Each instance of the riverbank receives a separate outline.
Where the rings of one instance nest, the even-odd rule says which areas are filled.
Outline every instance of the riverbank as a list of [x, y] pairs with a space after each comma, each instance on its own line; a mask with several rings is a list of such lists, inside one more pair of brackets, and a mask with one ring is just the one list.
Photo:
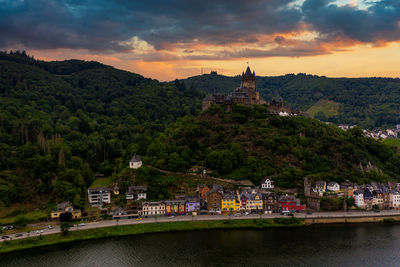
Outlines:
[[297, 227], [306, 225], [303, 219], [293, 218], [276, 218], [272, 219], [260, 219], [238, 220], [199, 221], [187, 222], [175, 222], [153, 223], [114, 226], [108, 227], [84, 230], [74, 231], [69, 232], [67, 235], [55, 234], [32, 237], [19, 240], [5, 241], [0, 244], [0, 254], [32, 248], [78, 241], [130, 235], [151, 233], [164, 232], [186, 231], [195, 230], [226, 229], [253, 228], [258, 229], [274, 227]]

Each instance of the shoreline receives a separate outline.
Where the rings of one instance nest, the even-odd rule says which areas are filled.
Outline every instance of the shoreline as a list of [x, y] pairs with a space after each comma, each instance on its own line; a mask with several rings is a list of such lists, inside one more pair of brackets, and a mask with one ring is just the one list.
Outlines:
[[337, 217], [316, 217], [312, 218], [302, 217], [287, 217], [234, 219], [234, 220], [228, 218], [224, 219], [188, 221], [171, 221], [147, 222], [132, 224], [125, 224], [104, 226], [96, 228], [76, 230], [72, 229], [66, 236], [56, 233], [38, 236], [33, 236], [25, 238], [8, 241], [4, 241], [0, 243], [0, 254], [10, 253], [23, 250], [68, 243], [94, 239], [101, 239], [111, 237], [127, 236], [139, 234], [159, 233], [164, 232], [191, 231], [221, 229], [257, 229], [283, 227], [301, 227], [322, 224], [346, 224], [369, 223], [389, 223], [400, 222], [400, 214], [396, 215], [371, 214], [370, 216], [353, 216], [349, 217], [345, 216]]

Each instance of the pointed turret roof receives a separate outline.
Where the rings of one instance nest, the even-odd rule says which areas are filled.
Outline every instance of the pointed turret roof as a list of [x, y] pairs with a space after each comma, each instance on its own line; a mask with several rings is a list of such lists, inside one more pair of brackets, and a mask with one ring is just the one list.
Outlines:
[[246, 70], [245, 75], [252, 75], [251, 71], [249, 67], [249, 65]]

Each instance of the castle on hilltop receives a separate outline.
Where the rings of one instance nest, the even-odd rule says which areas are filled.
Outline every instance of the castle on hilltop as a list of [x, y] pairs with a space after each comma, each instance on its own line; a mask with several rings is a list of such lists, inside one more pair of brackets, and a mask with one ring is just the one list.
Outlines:
[[242, 72], [241, 83], [234, 91], [227, 95], [220, 93], [214, 93], [205, 97], [202, 102], [202, 111], [206, 110], [212, 105], [225, 105], [227, 111], [231, 111], [233, 103], [239, 104], [247, 106], [252, 106], [255, 104], [268, 105], [268, 110], [270, 114], [276, 114], [282, 116], [293, 116], [302, 115], [303, 113], [296, 111], [285, 105], [283, 99], [276, 93], [275, 97], [269, 102], [267, 102], [260, 97], [259, 92], [256, 88], [255, 83], [255, 71], [251, 72], [250, 68], [247, 66], [246, 72]]
[[213, 104], [224, 104], [230, 107], [234, 103], [241, 104], [247, 106], [251, 106], [255, 104], [267, 104], [263, 99], [260, 99], [259, 92], [256, 88], [255, 83], [255, 72], [252, 73], [249, 67], [247, 67], [246, 72], [242, 72], [242, 80], [240, 86], [238, 87], [232, 92], [228, 95], [213, 92], [215, 93], [206, 97], [205, 97], [202, 103], [202, 109], [203, 111], [209, 108]]

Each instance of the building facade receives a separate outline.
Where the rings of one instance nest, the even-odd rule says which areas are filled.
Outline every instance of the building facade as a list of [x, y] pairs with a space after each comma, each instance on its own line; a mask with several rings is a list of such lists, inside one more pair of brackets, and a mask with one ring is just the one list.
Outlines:
[[142, 205], [142, 207], [139, 213], [140, 216], [146, 216], [144, 217], [151, 216], [160, 216], [165, 215], [165, 204], [162, 202], [143, 202]]
[[57, 210], [51, 212], [51, 218], [54, 219], [59, 219], [59, 218], [63, 213], [67, 213], [67, 212], [71, 213], [72, 219], [78, 219], [82, 217], [82, 214], [80, 209], [74, 209], [72, 203], [68, 201], [67, 202], [63, 202], [57, 205]]
[[207, 208], [209, 213], [214, 214], [221, 214], [222, 196], [222, 195], [219, 191], [213, 190], [207, 194]]
[[189, 214], [193, 213], [194, 212], [199, 212], [200, 210], [200, 200], [197, 198], [187, 198], [186, 201], [186, 213]]
[[199, 184], [197, 188], [197, 191], [199, 198], [205, 200], [207, 197], [207, 195], [210, 191], [211, 190], [209, 186], [204, 184]]
[[135, 153], [131, 160], [130, 159], [129, 167], [135, 169], [136, 169], [142, 166], [142, 161], [140, 156]]
[[263, 209], [263, 211], [265, 214], [276, 213], [278, 209], [278, 203], [276, 194], [271, 192], [272, 193], [262, 193]]
[[186, 204], [184, 200], [166, 200], [165, 202], [164, 200], [165, 206], [165, 214], [168, 215], [185, 215], [186, 213]]
[[98, 207], [102, 207], [105, 204], [110, 204], [111, 202], [111, 198], [110, 189], [106, 187], [102, 187], [98, 188], [89, 188], [88, 191], [88, 196], [89, 204], [92, 206]]
[[144, 199], [148, 198], [147, 197], [147, 186], [129, 186], [126, 193], [126, 200], [132, 200], [136, 201]]
[[329, 182], [327, 186], [327, 190], [336, 192], [340, 190], [340, 185], [338, 183], [334, 182]]
[[221, 202], [221, 210], [223, 214], [234, 213], [239, 212], [240, 210], [240, 201], [237, 196], [237, 195], [232, 192], [228, 192], [223, 194]]
[[297, 212], [306, 209], [306, 206], [301, 204], [299, 199], [298, 199], [293, 196], [289, 195], [284, 195], [286, 196], [281, 196], [279, 199], [279, 211], [286, 211]]
[[261, 189], [272, 190], [274, 189], [274, 183], [272, 179], [270, 178], [272, 177], [267, 176], [263, 178], [261, 184]]

